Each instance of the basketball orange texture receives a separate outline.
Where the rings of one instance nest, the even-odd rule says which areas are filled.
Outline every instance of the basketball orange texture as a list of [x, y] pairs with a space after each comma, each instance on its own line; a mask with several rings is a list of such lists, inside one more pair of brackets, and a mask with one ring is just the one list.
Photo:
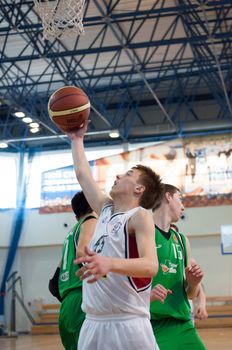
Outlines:
[[73, 86], [65, 86], [55, 91], [51, 96], [48, 103], [48, 112], [51, 119], [61, 130], [69, 132], [77, 129], [82, 127], [83, 123], [88, 119], [90, 111], [90, 102], [88, 97], [85, 92], [81, 89], [77, 87]]

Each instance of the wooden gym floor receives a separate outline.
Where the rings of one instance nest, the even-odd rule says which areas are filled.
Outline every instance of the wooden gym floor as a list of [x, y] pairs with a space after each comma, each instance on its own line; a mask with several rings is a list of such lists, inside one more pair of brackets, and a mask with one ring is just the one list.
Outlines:
[[[47, 350], [63, 350], [60, 340], [58, 335], [21, 335], [14, 338], [0, 337], [0, 350], [40, 350], [42, 349]], [[207, 350], [232, 350], [232, 329], [229, 327], [222, 329], [218, 328], [204, 329], [200, 329], [198, 330], [206, 346]]]

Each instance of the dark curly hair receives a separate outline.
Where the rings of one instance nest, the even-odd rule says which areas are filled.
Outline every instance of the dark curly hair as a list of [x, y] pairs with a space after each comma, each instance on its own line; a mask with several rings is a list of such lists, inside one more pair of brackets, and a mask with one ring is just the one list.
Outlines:
[[72, 199], [71, 202], [72, 209], [77, 219], [78, 219], [83, 216], [92, 212], [93, 210], [87, 201], [83, 192], [84, 191], [79, 191], [81, 192], [76, 193]]

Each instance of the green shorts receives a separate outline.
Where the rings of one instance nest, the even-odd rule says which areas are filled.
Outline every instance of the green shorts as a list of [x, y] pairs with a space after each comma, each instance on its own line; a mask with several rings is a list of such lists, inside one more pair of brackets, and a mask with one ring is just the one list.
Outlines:
[[81, 310], [82, 298], [82, 288], [76, 289], [68, 293], [61, 304], [59, 319], [59, 329], [61, 340], [63, 345], [66, 350], [77, 350], [77, 344], [81, 327], [84, 321], [85, 317], [85, 313]]
[[170, 319], [155, 320], [151, 320], [153, 331], [157, 342], [159, 346], [160, 350], [206, 350], [206, 349], [201, 339], [198, 334], [196, 329], [191, 320], [189, 321], [185, 321], [174, 319], [168, 318]]

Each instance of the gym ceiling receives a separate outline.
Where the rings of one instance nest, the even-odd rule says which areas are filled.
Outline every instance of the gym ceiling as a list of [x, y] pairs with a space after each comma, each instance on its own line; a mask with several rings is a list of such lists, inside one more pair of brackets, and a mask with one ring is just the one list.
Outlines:
[[[47, 103], [50, 96], [55, 90], [65, 85], [75, 85], [83, 89], [89, 96], [91, 103], [91, 123], [85, 140], [87, 146], [104, 146], [116, 144], [164, 140], [201, 135], [232, 132], [232, 0], [209, 1], [183, 0], [86, 0], [84, 15], [85, 34], [70, 38], [47, 40], [43, 39], [41, 20], [36, 13], [33, 1], [21, 0], [0, 0], [0, 67], [1, 71], [0, 88], [0, 142], [6, 142], [9, 146], [6, 150], [16, 152], [23, 150], [50, 150], [70, 148], [69, 140], [49, 119], [47, 111]], [[21, 111], [39, 125], [39, 133], [32, 134], [28, 125], [14, 115], [15, 111]], [[119, 138], [110, 138], [109, 134], [113, 130], [119, 132]]]

